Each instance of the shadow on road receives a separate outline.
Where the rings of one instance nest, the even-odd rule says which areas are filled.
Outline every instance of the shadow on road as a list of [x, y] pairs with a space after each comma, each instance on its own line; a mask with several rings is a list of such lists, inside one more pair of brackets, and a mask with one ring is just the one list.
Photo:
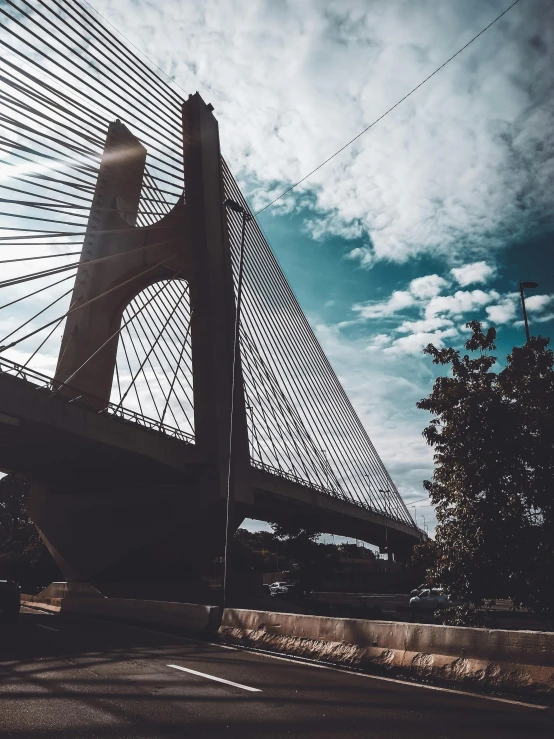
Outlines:
[[[534, 739], [551, 736], [550, 712], [523, 708], [308, 667], [241, 651], [234, 651], [161, 633], [107, 622], [23, 613], [18, 624], [0, 624], [0, 735], [9, 739], [133, 739], [173, 737], [400, 737], [451, 738], [474, 737], [520, 738], [531, 731]], [[262, 689], [260, 693], [252, 693], [171, 670], [165, 666], [174, 663]]]

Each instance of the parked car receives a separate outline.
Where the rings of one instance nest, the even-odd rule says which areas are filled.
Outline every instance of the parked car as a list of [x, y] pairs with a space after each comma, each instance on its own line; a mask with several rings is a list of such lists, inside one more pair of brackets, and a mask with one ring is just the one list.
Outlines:
[[444, 608], [450, 604], [448, 595], [440, 588], [433, 589], [424, 589], [419, 592], [419, 594], [412, 597], [409, 602], [411, 609], [415, 611], [433, 611], [439, 608]]
[[0, 580], [0, 615], [3, 620], [16, 620], [19, 614], [20, 608], [20, 595], [17, 583], [9, 580]]
[[288, 583], [284, 582], [277, 582], [270, 584], [269, 588], [271, 596], [278, 596], [287, 595], [289, 592], [289, 587]]

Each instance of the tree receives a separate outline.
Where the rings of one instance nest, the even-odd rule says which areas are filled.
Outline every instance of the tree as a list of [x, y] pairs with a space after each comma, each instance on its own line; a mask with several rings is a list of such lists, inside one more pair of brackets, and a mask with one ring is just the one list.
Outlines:
[[26, 584], [43, 586], [60, 579], [61, 575], [54, 561], [42, 541], [36, 529], [26, 512], [26, 504], [29, 493], [29, 483], [13, 475], [8, 475], [0, 480], [0, 575]]
[[307, 592], [322, 585], [326, 579], [333, 570], [338, 558], [337, 548], [332, 545], [326, 545], [317, 541], [321, 533], [318, 529], [314, 527], [304, 518], [291, 517], [286, 523], [272, 524], [273, 531], [286, 557], [291, 561], [295, 562], [294, 574], [301, 590]]
[[495, 350], [496, 329], [490, 327], [485, 334], [479, 321], [472, 321], [468, 326], [472, 331], [465, 348], [475, 356], [463, 355], [451, 348], [439, 349], [430, 344], [424, 351], [438, 365], [448, 366], [451, 373], [437, 378], [431, 394], [416, 405], [435, 415], [423, 435], [434, 450], [435, 469], [433, 479], [424, 483], [436, 508], [438, 524], [435, 541], [425, 547], [434, 555], [428, 576], [474, 606], [481, 606], [486, 599], [504, 597], [554, 620], [554, 593], [552, 577], [554, 560], [553, 504], [551, 490], [554, 468], [554, 355], [547, 347], [550, 340], [535, 336], [525, 347], [514, 349], [502, 371], [493, 372], [498, 359], [490, 353]]
[[233, 546], [233, 565], [237, 571], [248, 571], [254, 569], [266, 572], [274, 572], [278, 569], [277, 563], [282, 566], [285, 560], [281, 554], [277, 557], [278, 543], [273, 532], [267, 531], [252, 532], [245, 529], [239, 528], [234, 535]]

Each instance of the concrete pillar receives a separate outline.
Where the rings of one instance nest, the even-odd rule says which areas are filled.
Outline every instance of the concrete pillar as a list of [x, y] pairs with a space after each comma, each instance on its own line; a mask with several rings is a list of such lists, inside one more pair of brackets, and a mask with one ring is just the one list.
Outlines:
[[[76, 475], [71, 489], [59, 489], [36, 480], [28, 506], [32, 518], [68, 581], [140, 580], [148, 562], [163, 580], [167, 571], [191, 571], [223, 552], [228, 466], [235, 297], [224, 205], [218, 126], [211, 107], [196, 93], [183, 106], [184, 173], [185, 193], [169, 214], [152, 227], [142, 228], [135, 225], [147, 152], [135, 136], [118, 120], [110, 125], [72, 299], [73, 307], [85, 306], [71, 313], [66, 322], [55, 378], [61, 393], [75, 397], [85, 394], [94, 408], [103, 409], [109, 401], [123, 311], [136, 294], [159, 279], [187, 279], [190, 289], [196, 459], [193, 474], [160, 493], [156, 488], [156, 480], [134, 479], [132, 469], [123, 485], [109, 481], [100, 487]], [[243, 500], [249, 488], [249, 453], [240, 356], [236, 366], [233, 483], [240, 487]], [[116, 254], [118, 258], [96, 261]]]
[[99, 172], [71, 302], [71, 312], [66, 321], [55, 376], [55, 383], [68, 383], [69, 387], [62, 386], [60, 391], [67, 395], [86, 395], [93, 407], [104, 408], [109, 401], [115, 366], [119, 329], [123, 312], [134, 296], [150, 284], [162, 278], [171, 278], [177, 269], [186, 279], [188, 264], [183, 236], [184, 224], [184, 205], [180, 200], [171, 213], [152, 227], [140, 228], [135, 226], [147, 151], [135, 136], [119, 120], [110, 124]]

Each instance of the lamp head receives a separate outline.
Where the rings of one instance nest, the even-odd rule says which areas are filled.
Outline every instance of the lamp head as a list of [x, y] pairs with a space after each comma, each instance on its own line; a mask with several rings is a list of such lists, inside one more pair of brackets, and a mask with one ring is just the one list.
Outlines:
[[244, 214], [245, 212], [244, 208], [238, 203], [232, 199], [231, 198], [227, 198], [224, 202], [224, 206], [227, 207], [235, 212], [239, 213]]
[[529, 281], [525, 281], [527, 282], [520, 282], [520, 286], [521, 288], [530, 289], [534, 289], [539, 287], [537, 286], [539, 286], [537, 282]]

